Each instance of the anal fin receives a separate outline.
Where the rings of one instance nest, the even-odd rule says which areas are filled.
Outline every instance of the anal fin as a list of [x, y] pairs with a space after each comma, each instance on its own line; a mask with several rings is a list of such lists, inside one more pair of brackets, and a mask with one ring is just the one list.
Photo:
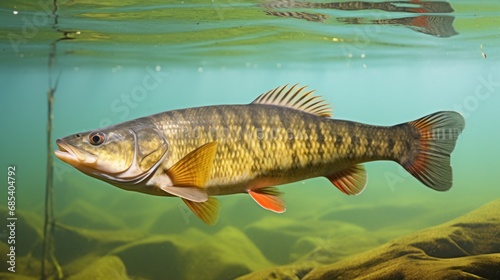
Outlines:
[[326, 176], [330, 181], [333, 184], [341, 191], [346, 194], [351, 195], [357, 195], [361, 193], [364, 189], [366, 185], [367, 181], [367, 176], [365, 168], [362, 164], [358, 164], [346, 169], [331, 175]]
[[208, 197], [207, 201], [201, 202], [196, 202], [185, 199], [182, 199], [184, 202], [197, 217], [205, 223], [209, 225], [213, 225], [217, 222], [219, 214], [220, 207], [220, 203], [216, 198], [212, 197]]
[[249, 195], [262, 207], [267, 210], [269, 210], [278, 213], [282, 213], [286, 211], [286, 207], [284, 201], [281, 196], [283, 194], [274, 187], [268, 187], [252, 190], [248, 190]]

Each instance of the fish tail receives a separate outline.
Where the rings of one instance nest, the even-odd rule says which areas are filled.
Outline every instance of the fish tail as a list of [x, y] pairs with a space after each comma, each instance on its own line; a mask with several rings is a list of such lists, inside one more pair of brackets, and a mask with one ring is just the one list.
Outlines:
[[400, 163], [405, 169], [421, 182], [432, 189], [439, 191], [445, 191], [451, 188], [452, 184], [452, 169], [450, 165], [450, 156], [455, 147], [458, 136], [463, 130], [465, 125], [465, 121], [462, 115], [453, 111], [440, 111], [405, 124], [409, 129], [411, 134], [411, 138], [416, 140], [411, 147]]

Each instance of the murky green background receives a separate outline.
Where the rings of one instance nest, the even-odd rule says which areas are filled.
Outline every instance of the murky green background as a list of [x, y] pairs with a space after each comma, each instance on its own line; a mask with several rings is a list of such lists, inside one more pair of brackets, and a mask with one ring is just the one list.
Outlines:
[[[240, 1], [129, 1], [59, 1], [55, 20], [52, 1], [31, 1], [4, 2], [0, 3], [0, 74], [1, 166], [0, 179], [2, 208], [6, 207], [7, 167], [15, 164], [17, 213], [25, 217], [17, 223], [18, 262], [25, 266], [17, 273], [38, 276], [45, 190], [46, 162], [47, 92], [57, 82], [53, 115], [53, 139], [167, 110], [205, 105], [249, 103], [258, 95], [280, 85], [300, 83], [315, 89], [333, 105], [335, 118], [380, 125], [398, 124], [441, 110], [459, 110], [466, 118], [466, 127], [452, 156], [454, 183], [452, 190], [442, 193], [428, 189], [393, 162], [367, 163], [368, 187], [360, 196], [347, 197], [322, 178], [282, 186], [288, 211], [280, 215], [263, 210], [246, 195], [223, 196], [219, 222], [213, 227], [204, 225], [177, 199], [130, 193], [89, 177], [56, 159], [54, 170], [55, 219], [61, 225], [55, 229], [55, 255], [67, 275], [74, 275], [103, 255], [116, 255], [124, 262], [128, 275], [150, 279], [229, 279], [272, 266], [310, 260], [321, 263], [323, 256], [313, 254], [315, 248], [329, 248], [329, 262], [367, 250], [397, 237], [447, 221], [500, 197], [498, 162], [500, 155], [499, 111], [500, 99], [500, 5], [495, 1], [449, 1], [454, 13], [395, 13], [374, 9], [352, 11], [317, 8], [296, 8], [274, 10], [325, 14], [329, 17], [322, 22], [265, 14], [261, 3]], [[420, 16], [453, 16], [452, 28], [457, 34], [443, 36], [422, 32], [426, 27], [414, 25], [422, 21], [400, 20]], [[450, 34], [450, 27], [439, 26], [440, 20], [431, 20], [442, 33]], [[8, 233], [4, 227], [0, 233], [4, 244]], [[400, 19], [388, 24], [373, 20]], [[145, 80], [154, 81], [153, 86], [145, 86]]]

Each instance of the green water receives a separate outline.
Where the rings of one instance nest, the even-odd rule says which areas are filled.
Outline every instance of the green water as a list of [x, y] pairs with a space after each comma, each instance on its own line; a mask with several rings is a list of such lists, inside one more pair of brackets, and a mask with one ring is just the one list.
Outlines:
[[[106, 279], [188, 279], [230, 279], [274, 266], [309, 261], [319, 264], [331, 263], [370, 249], [398, 237], [451, 220], [500, 197], [498, 162], [500, 155], [500, 112], [500, 4], [496, 1], [449, 1], [454, 12], [428, 13], [390, 12], [377, 9], [355, 10], [293, 7], [267, 10], [318, 13], [328, 17], [322, 22], [266, 14], [260, 2], [233, 1], [127, 1], [59, 1], [54, 17], [53, 1], [0, 3], [0, 81], [2, 85], [0, 118], [3, 135], [0, 148], [2, 224], [6, 223], [7, 166], [16, 166], [16, 273], [8, 272], [5, 259], [9, 232], [3, 225], [1, 233], [1, 277], [28, 275], [39, 278], [46, 174], [47, 92], [57, 84], [53, 106], [52, 140], [78, 132], [94, 129], [162, 111], [205, 105], [249, 103], [258, 95], [280, 85], [300, 83], [315, 89], [333, 105], [335, 118], [379, 125], [391, 125], [412, 120], [439, 110], [458, 110], [465, 116], [466, 126], [452, 155], [453, 189], [442, 193], [428, 189], [391, 161], [367, 163], [368, 186], [360, 196], [349, 197], [339, 192], [324, 177], [279, 187], [285, 194], [287, 210], [283, 215], [262, 210], [247, 194], [221, 197], [222, 210], [216, 226], [205, 226], [176, 198], [156, 197], [124, 191], [87, 176], [58, 160], [54, 159], [54, 216], [59, 225], [54, 232], [54, 253], [65, 277], [82, 273], [86, 267], [93, 266], [109, 270]], [[427, 29], [413, 25], [411, 19], [420, 16], [454, 16], [451, 25], [442, 26], [444, 19], [421, 18], [439, 27]], [[55, 275], [53, 267], [48, 264], [48, 274]]]

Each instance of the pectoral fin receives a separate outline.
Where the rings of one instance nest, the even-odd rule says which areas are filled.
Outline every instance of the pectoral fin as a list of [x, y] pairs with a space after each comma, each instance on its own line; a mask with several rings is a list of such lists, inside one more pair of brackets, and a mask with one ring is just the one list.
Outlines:
[[178, 197], [195, 202], [204, 202], [208, 200], [208, 196], [204, 189], [209, 178], [213, 167], [213, 161], [217, 147], [217, 142], [212, 142], [203, 145], [192, 151], [172, 166], [172, 167], [165, 171], [164, 179], [162, 180], [157, 179], [156, 181], [162, 190]]
[[210, 142], [199, 147], [185, 156], [166, 171], [167, 175], [171, 178], [173, 185], [177, 187], [186, 186], [192, 187], [205, 188], [205, 185], [209, 178], [213, 167], [213, 161], [217, 148], [217, 142]]
[[214, 225], [217, 222], [219, 213], [220, 205], [219, 201], [215, 197], [210, 197], [204, 202], [196, 202], [185, 199], [183, 199], [184, 203], [193, 211], [193, 213], [205, 223], [210, 225]]
[[286, 207], [284, 202], [281, 196], [283, 194], [273, 187], [267, 187], [259, 189], [252, 190], [248, 190], [248, 192], [253, 199], [262, 207], [267, 210], [269, 210], [278, 213], [282, 213], [286, 211]]
[[351, 167], [342, 171], [338, 172], [327, 177], [339, 190], [346, 194], [351, 195], [357, 195], [361, 193], [364, 189], [366, 185], [367, 180], [367, 176], [366, 171], [364, 166], [360, 164], [352, 166]]

